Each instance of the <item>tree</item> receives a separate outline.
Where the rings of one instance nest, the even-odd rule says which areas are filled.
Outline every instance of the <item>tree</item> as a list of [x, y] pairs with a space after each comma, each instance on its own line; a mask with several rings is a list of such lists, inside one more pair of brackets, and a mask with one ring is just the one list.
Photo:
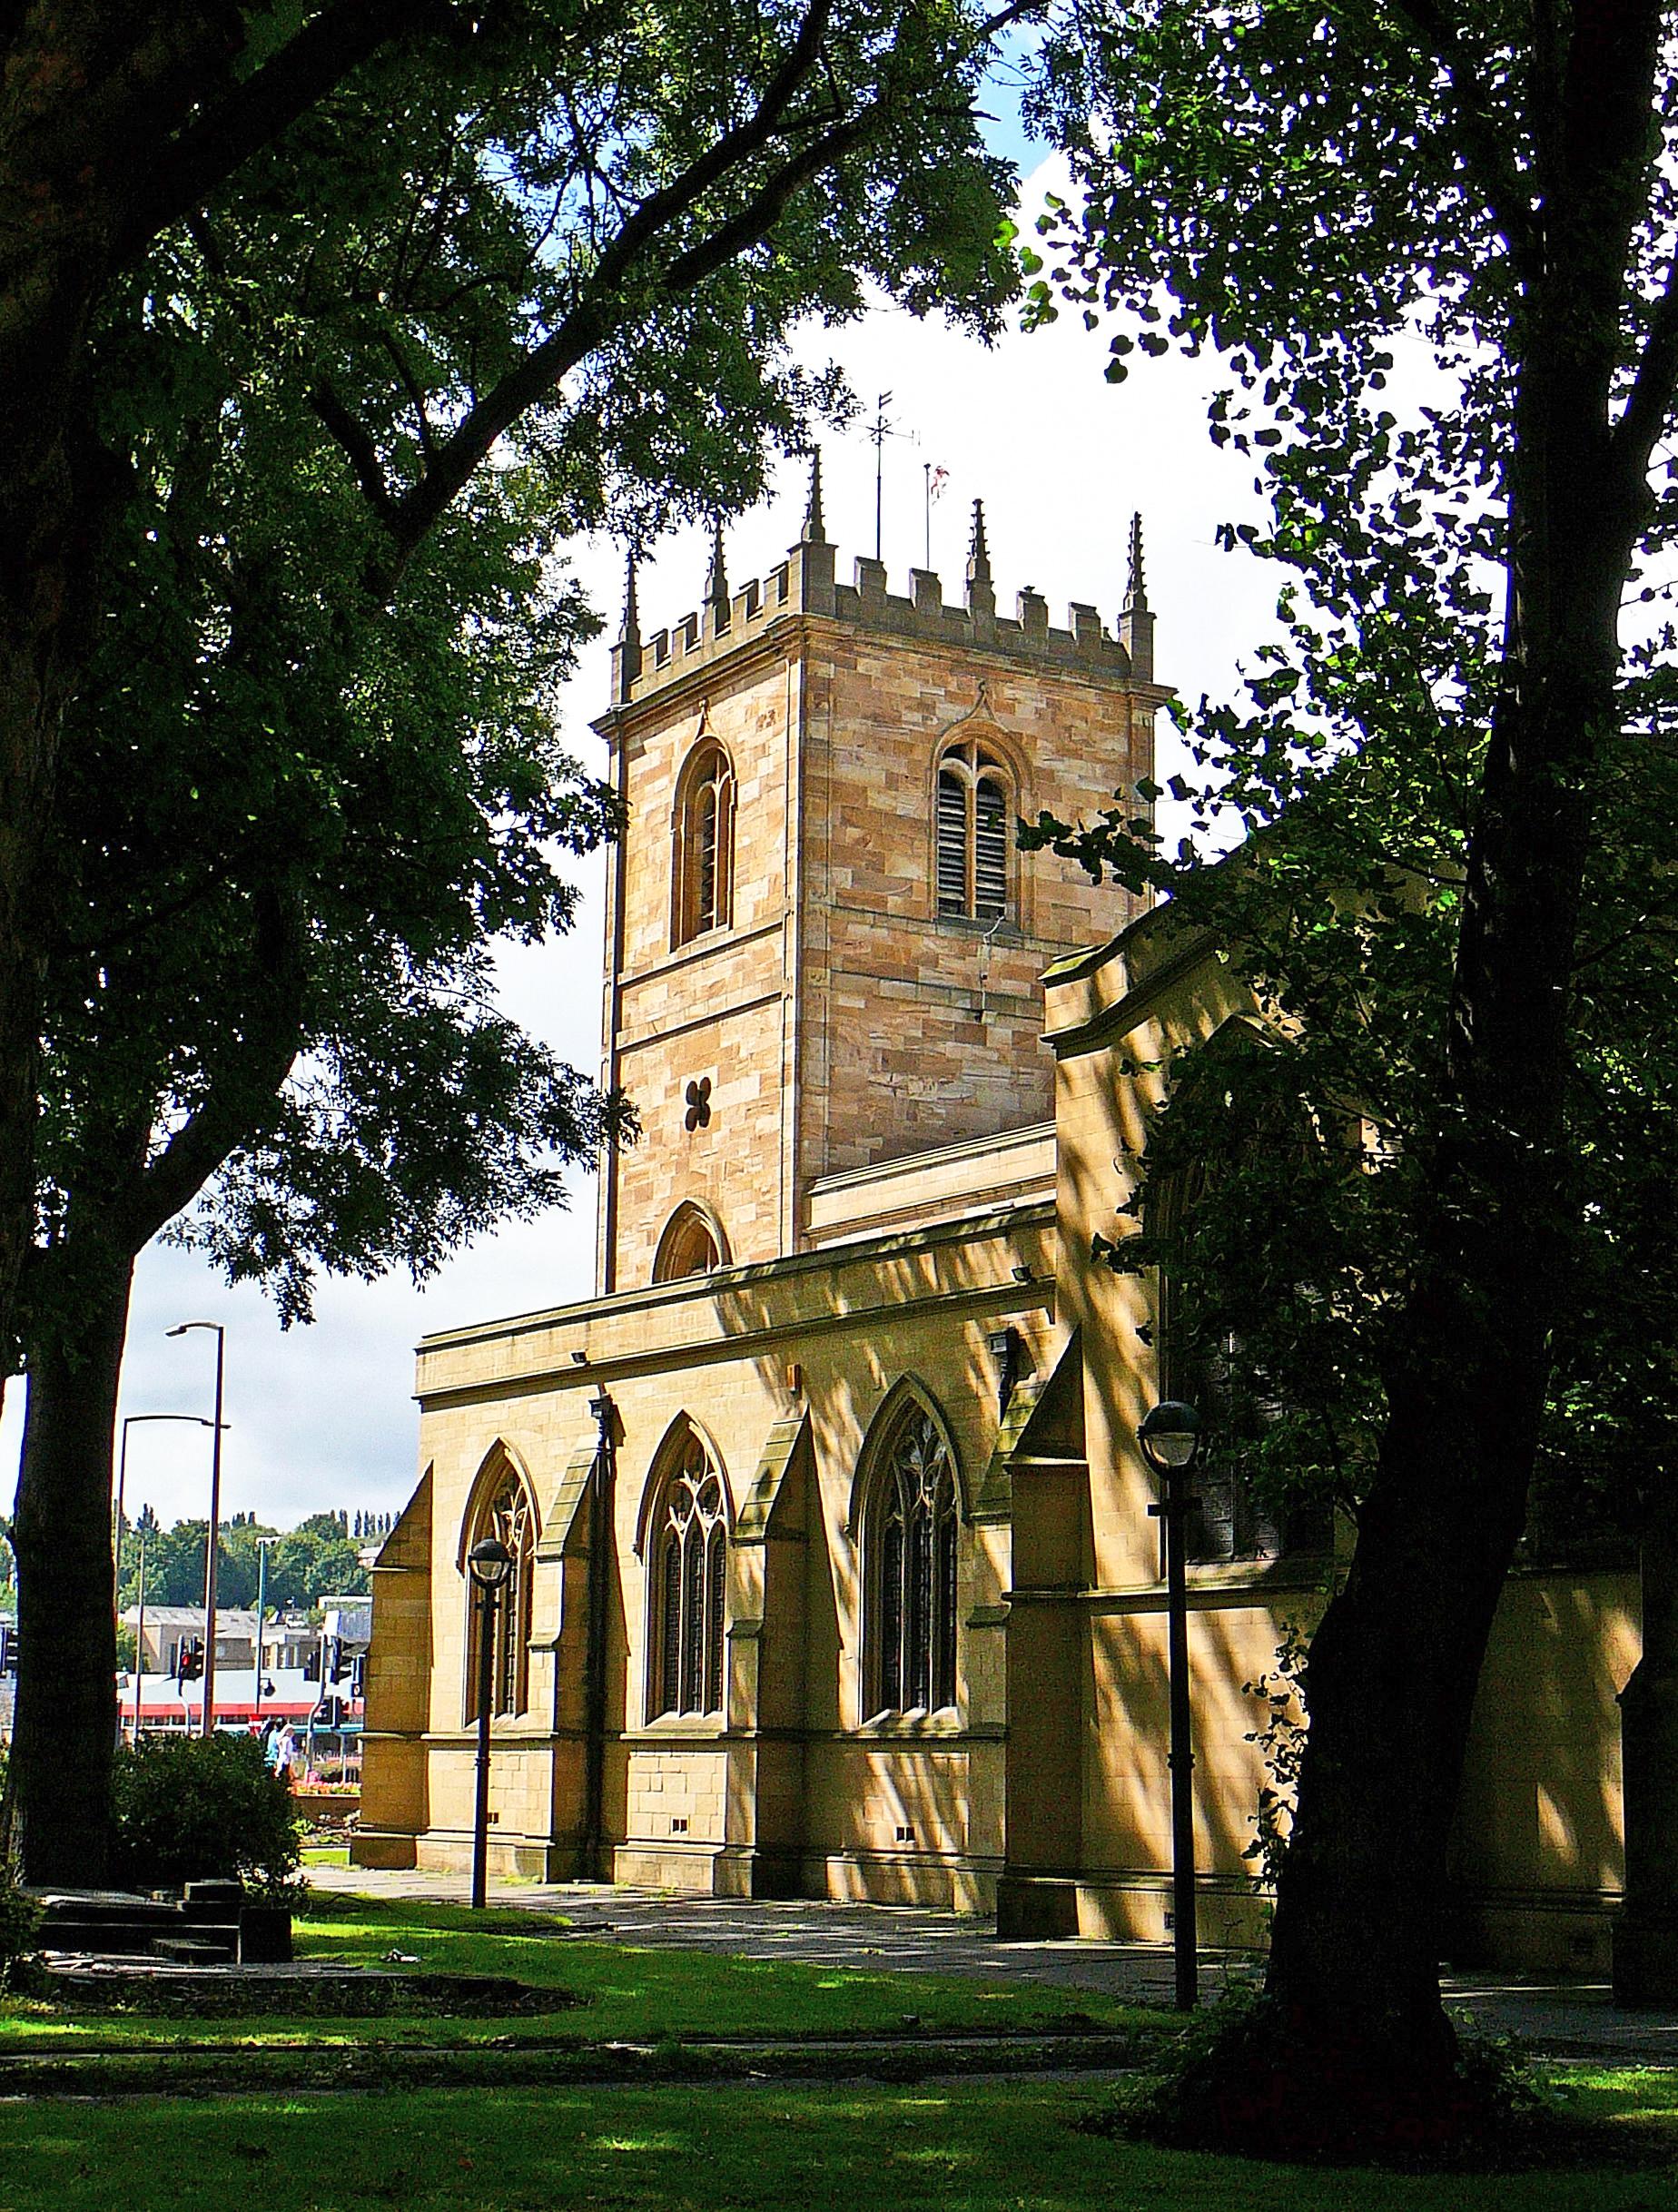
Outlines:
[[[1671, 634], [1624, 651], [1618, 630], [1626, 588], [1671, 539], [1673, 500], [1649, 473], [1673, 413], [1678, 320], [1667, 79], [1673, 23], [1652, 0], [1507, 8], [1399, 0], [1385, 9], [1151, 0], [1080, 11], [1044, 81], [1088, 198], [1049, 220], [1061, 259], [1036, 292], [1125, 316], [1113, 351], [1218, 349], [1233, 372], [1212, 433], [1259, 459], [1273, 520], [1256, 546], [1294, 569], [1289, 634], [1255, 676], [1251, 712], [1209, 718], [1208, 766], [1254, 825], [1281, 821], [1221, 869], [1150, 856], [1122, 809], [1065, 848], [1173, 886], [1191, 919], [1239, 936], [1258, 989], [1321, 1039], [1282, 1029], [1284, 1075], [1321, 1148], [1338, 1149], [1355, 1121], [1370, 1174], [1311, 1178], [1337, 1197], [1264, 1349], [1273, 1394], [1292, 1338], [1317, 1349], [1283, 1428], [1356, 1510], [1356, 1551], [1309, 1652], [1309, 1741], [1276, 1912], [1263, 2035], [1225, 2047], [1196, 2078], [1203, 2132], [1265, 2149], [1413, 2140], [1467, 2123], [1436, 1975], [1437, 1916], [1475, 1684], [1541, 1452], [1558, 1333], [1591, 1290], [1591, 1257], [1618, 1238], [1638, 1253], [1672, 1187], [1668, 1156], [1640, 1169], [1633, 1126], [1669, 1127], [1671, 1081], [1656, 1061], [1671, 1004]], [[1384, 396], [1397, 346], [1421, 340], [1434, 361], [1424, 413], [1403, 425]], [[1595, 1319], [1565, 1329], [1559, 1387], [1582, 1385]], [[1357, 1415], [1329, 1447], [1311, 1392]], [[1642, 963], [1660, 982], [1616, 1004], [1613, 979]], [[1593, 1124], [1606, 1141], [1582, 1161], [1568, 1140]]]
[[416, 60], [494, 37], [488, 9], [472, 15], [438, 0], [331, 0], [318, 6], [222, 0], [198, 6], [138, 0], [115, 15], [99, 0], [27, 0], [7, 16], [0, 87], [0, 203], [8, 212], [0, 258], [0, 1348], [14, 1342], [14, 1302], [35, 1220], [34, 1158], [42, 971], [53, 918], [43, 846], [54, 815], [61, 714], [76, 686], [93, 622], [90, 562], [119, 473], [94, 420], [89, 331], [108, 287], [232, 177], [377, 54], [396, 50]]
[[26, 1288], [32, 1396], [17, 1514], [33, 1680], [20, 1681], [16, 1763], [26, 1862], [38, 1879], [96, 1880], [108, 1799], [108, 1547], [99, 1534], [133, 1256], [207, 1191], [178, 1229], [303, 1313], [313, 1268], [426, 1269], [485, 1220], [554, 1200], [563, 1169], [612, 1133], [607, 1109], [488, 1006], [488, 942], [562, 924], [570, 907], [554, 847], [586, 847], [613, 814], [556, 749], [550, 690], [587, 617], [552, 565], [572, 531], [612, 525], [639, 539], [672, 513], [738, 505], [761, 489], [769, 447], [802, 441], [812, 406], [834, 397], [789, 368], [785, 334], [800, 317], [854, 313], [869, 276], [921, 309], [942, 294], [984, 328], [1012, 281], [998, 236], [1001, 167], [980, 155], [970, 101], [992, 27], [958, 10], [848, 11], [825, 0], [739, 25], [674, 0], [658, 13], [574, 21], [557, 4], [493, 12], [485, 36], [373, 58], [152, 248], [90, 318], [88, 385], [104, 449], [121, 459], [89, 577], [99, 616], [67, 706], [58, 817], [46, 842], [58, 927], [44, 970], [46, 1079], [38, 1155], [40, 1234]]
[[[78, 688], [97, 613], [92, 566], [124, 471], [99, 424], [90, 337], [109, 293], [235, 184], [249, 195], [253, 158], [280, 151], [255, 198], [302, 249], [321, 176], [289, 156], [311, 123], [374, 117], [360, 144], [341, 128], [330, 183], [350, 203], [421, 109], [489, 117], [489, 136], [461, 130], [456, 183], [480, 155], [483, 202], [535, 213], [506, 259], [438, 309], [472, 301], [524, 338], [461, 405], [424, 424], [436, 464], [389, 480], [376, 425], [355, 416], [329, 376], [320, 396], [385, 532], [387, 564], [408, 558], [509, 424], [673, 300], [694, 297], [728, 263], [749, 255], [763, 283], [843, 231], [861, 241], [860, 267], [907, 283], [923, 305], [948, 275], [953, 211], [983, 225], [991, 191], [971, 161], [969, 97], [991, 28], [956, 5], [874, 12], [824, 1], [758, 11], [748, 28], [679, 0], [653, 13], [560, 0], [220, 0], [192, 7], [138, 0], [114, 18], [101, 0], [25, 0], [7, 21], [0, 89], [0, 206], [11, 212], [0, 260], [0, 512], [8, 558], [0, 568], [0, 1345], [13, 1340], [13, 1301], [32, 1233], [41, 975], [54, 909], [43, 846], [55, 815], [61, 715]], [[424, 342], [386, 364], [398, 377], [423, 370]], [[642, 429], [667, 462], [675, 445], [649, 420]], [[793, 252], [762, 252], [778, 224]], [[971, 259], [957, 291], [984, 290]], [[895, 174], [905, 188], [896, 213], [883, 183]], [[410, 242], [436, 242], [429, 216]], [[918, 219], [923, 246], [903, 250]]]
[[[253, 1607], [261, 1585], [267, 1606], [274, 1612], [311, 1610], [326, 1596], [366, 1595], [369, 1575], [336, 1516], [317, 1514], [283, 1535], [247, 1519], [224, 1525], [218, 1546], [217, 1605], [233, 1607]], [[147, 1605], [202, 1604], [207, 1522], [189, 1519], [147, 1536], [145, 1594]], [[123, 1540], [116, 1605], [119, 1613], [134, 1608], [139, 1599], [139, 1542], [132, 1533]], [[266, 1569], [259, 1583], [259, 1538], [270, 1542]]]

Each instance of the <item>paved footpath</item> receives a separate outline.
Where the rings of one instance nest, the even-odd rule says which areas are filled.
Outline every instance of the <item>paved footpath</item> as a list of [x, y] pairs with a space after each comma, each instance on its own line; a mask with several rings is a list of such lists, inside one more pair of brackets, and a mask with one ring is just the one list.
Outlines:
[[[1172, 1990], [1171, 1953], [1160, 1946], [1082, 1940], [1001, 1941], [984, 1921], [921, 1908], [807, 1901], [744, 1901], [587, 1883], [542, 1884], [490, 1883], [490, 1903], [569, 1920], [568, 1934], [637, 1946], [658, 1945], [829, 1965], [883, 1968], [1101, 1990], [1140, 2004], [1170, 2008]], [[1514, 2035], [1538, 2052], [1678, 2065], [1678, 2011], [1628, 2011], [1614, 2007], [1606, 1983], [1517, 1975], [1452, 1974], [1444, 1981], [1447, 2000], [1461, 2018], [1487, 2032]], [[313, 1866], [307, 1876], [316, 1889], [394, 1900], [466, 1902], [468, 1884], [461, 1876]], [[1201, 1952], [1202, 1994], [1214, 1995], [1229, 1972], [1243, 1977], [1256, 1970], [1252, 1955]]]

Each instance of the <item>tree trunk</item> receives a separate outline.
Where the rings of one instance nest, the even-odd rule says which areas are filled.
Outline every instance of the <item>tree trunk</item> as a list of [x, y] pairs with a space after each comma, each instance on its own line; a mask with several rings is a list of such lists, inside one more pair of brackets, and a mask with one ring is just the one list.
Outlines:
[[1310, 2141], [1327, 2107], [1340, 2111], [1337, 2149], [1444, 2147], [1476, 2123], [1438, 1990], [1437, 1960], [1447, 1839], [1457, 1802], [1473, 1702], [1499, 1596], [1524, 1522], [1549, 1370], [1549, 1338], [1562, 1296], [1570, 1200], [1565, 1144], [1569, 997], [1599, 760], [1617, 716], [1619, 600], [1644, 509], [1643, 462], [1615, 453], [1610, 429], [1612, 311], [1594, 320], [1579, 301], [1617, 291], [1621, 261], [1612, 237], [1529, 311], [1508, 473], [1510, 590], [1503, 676], [1473, 834], [1420, 1260], [1387, 1375], [1387, 1420], [1349, 1575], [1312, 1643], [1306, 1685], [1310, 1727], [1294, 1831], [1279, 1882], [1268, 1990], [1296, 2047], [1285, 2148]]
[[[1588, 840], [1588, 800], [1595, 755], [1614, 716], [1617, 599], [1625, 561], [1597, 499], [1596, 514], [1572, 532], [1573, 575], [1564, 581], [1547, 559], [1515, 566], [1546, 602], [1544, 650], [1519, 654], [1494, 732], [1459, 948], [1447, 1082], [1436, 1142], [1425, 1254], [1387, 1385], [1388, 1417], [1350, 1573], [1313, 1641], [1305, 1687], [1311, 1724], [1294, 1832], [1280, 1879], [1268, 1989], [1288, 2022], [1300, 2065], [1287, 2094], [1290, 2125], [1315, 2130], [1327, 2105], [1343, 2116], [1337, 2148], [1446, 2144], [1473, 2124], [1438, 1988], [1437, 1954], [1448, 1834], [1458, 1798], [1471, 1710], [1497, 1602], [1522, 1528], [1545, 1389], [1569, 1201], [1564, 1160], [1567, 1001]], [[1569, 536], [1546, 529], [1545, 551]]]
[[111, 1476], [116, 1404], [132, 1283], [133, 1258], [107, 1251], [81, 1257], [71, 1283], [55, 1283], [57, 1323], [32, 1360], [14, 1534], [18, 1565], [19, 1669], [12, 1764], [17, 1786], [16, 1811], [25, 1878], [34, 1883], [69, 1887], [101, 1887], [108, 1878], [112, 1818], [111, 1782], [117, 1716]]
[[16, 671], [0, 671], [0, 1403], [15, 1358], [18, 1289], [34, 1228], [35, 1164], [42, 939], [32, 924], [35, 918], [34, 872], [52, 785], [53, 749], [36, 719], [17, 697]]

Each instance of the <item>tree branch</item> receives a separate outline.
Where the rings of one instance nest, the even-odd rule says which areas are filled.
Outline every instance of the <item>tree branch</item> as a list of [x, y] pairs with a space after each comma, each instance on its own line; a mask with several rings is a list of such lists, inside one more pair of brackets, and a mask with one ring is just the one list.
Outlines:
[[1535, 253], [1537, 240], [1528, 195], [1512, 162], [1479, 66], [1461, 39], [1456, 26], [1433, 0], [1396, 0], [1397, 14], [1407, 19], [1448, 77], [1466, 153], [1491, 207], [1495, 220], [1512, 250], [1526, 261]]
[[279, 1094], [301, 1048], [306, 982], [304, 930], [296, 900], [271, 892], [259, 895], [252, 963], [260, 985], [239, 1051], [215, 1073], [200, 1104], [106, 1213], [107, 1227], [134, 1253], [185, 1208], [252, 1132], [255, 1114]]
[[1678, 382], [1678, 252], [1670, 260], [1664, 286], [1656, 302], [1627, 402], [1610, 437], [1610, 455], [1622, 471], [1634, 471], [1639, 482], [1644, 481], [1654, 446], [1667, 424]]
[[331, 4], [281, 50], [163, 150], [131, 193], [125, 220], [113, 242], [113, 262], [118, 267], [136, 257], [159, 232], [194, 211], [242, 163], [308, 113], [380, 49], [400, 40], [436, 35], [470, 35], [467, 24], [448, 0], [331, 0]]
[[401, 506], [389, 488], [373, 440], [361, 423], [322, 379], [313, 389], [310, 399], [315, 413], [345, 454], [359, 484], [373, 512], [388, 528], [397, 528]]
[[813, 0], [797, 35], [749, 119], [720, 134], [681, 174], [641, 202], [597, 263], [582, 299], [555, 331], [470, 409], [453, 434], [439, 446], [434, 464], [400, 502], [391, 528], [400, 564], [417, 547], [505, 430], [603, 341], [612, 326], [607, 304], [627, 276], [666, 230], [689, 212], [711, 186], [772, 143], [781, 131], [794, 98], [819, 59], [832, 0]]
[[784, 164], [735, 215], [707, 239], [678, 257], [667, 266], [663, 281], [665, 290], [676, 294], [692, 289], [707, 275], [769, 232], [796, 192], [864, 141], [883, 118], [883, 104], [874, 104], [847, 123], [834, 128]]
[[387, 326], [380, 332], [380, 342], [390, 359], [413, 409], [420, 447], [429, 463], [434, 451], [430, 423], [424, 395], [413, 372], [394, 335]]

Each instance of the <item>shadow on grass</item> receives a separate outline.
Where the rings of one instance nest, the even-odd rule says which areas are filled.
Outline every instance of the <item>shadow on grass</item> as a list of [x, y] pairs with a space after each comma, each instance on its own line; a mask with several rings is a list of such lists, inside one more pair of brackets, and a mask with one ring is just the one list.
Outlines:
[[[1091, 2212], [1091, 2207], [1148, 2207], [1148, 2212], [1249, 2212], [1259, 2201], [1298, 2212], [1464, 2212], [1464, 2183], [1453, 2177], [1279, 2168], [1110, 2141], [1073, 2127], [1090, 2095], [1063, 2086], [1012, 2085], [915, 2090], [799, 2088], [393, 2093], [349, 2100], [322, 2094], [129, 2105], [0, 2108], [0, 2200], [13, 2212], [196, 2212], [260, 2198], [263, 2212], [344, 2212], [389, 2202], [422, 2212], [567, 2212], [590, 2206], [622, 2212], [679, 2212], [700, 2205], [740, 2212], [844, 2212], [879, 2204], [898, 2212]], [[1669, 2212], [1671, 2173], [1607, 2169], [1489, 2176], [1473, 2183], [1474, 2212]], [[1649, 2126], [1670, 2152], [1674, 2122], [1671, 2080], [1652, 2093], [1605, 2080], [1594, 2091], [1604, 2123]]]

